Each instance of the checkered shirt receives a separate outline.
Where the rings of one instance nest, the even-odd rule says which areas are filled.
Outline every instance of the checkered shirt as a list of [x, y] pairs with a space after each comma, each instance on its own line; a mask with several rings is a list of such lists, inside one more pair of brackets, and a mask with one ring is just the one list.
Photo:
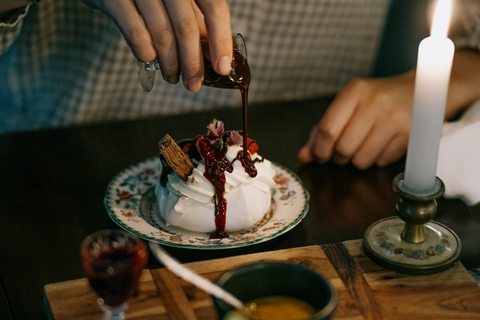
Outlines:
[[[95, 122], [143, 118], [156, 115], [168, 115], [227, 107], [240, 107], [242, 98], [237, 90], [203, 87], [199, 93], [190, 93], [181, 85], [170, 85], [158, 77], [153, 90], [146, 94], [140, 87], [137, 77], [136, 60], [115, 23], [100, 11], [90, 9], [79, 0], [44, 0], [38, 5], [33, 5], [13, 11], [0, 21], [0, 133], [75, 125]], [[252, 76], [249, 97], [251, 103], [295, 100], [335, 93], [354, 77], [366, 77], [371, 70], [391, 0], [229, 0], [232, 19], [232, 30], [243, 34], [246, 40]], [[478, 40], [478, 31], [472, 42]]]

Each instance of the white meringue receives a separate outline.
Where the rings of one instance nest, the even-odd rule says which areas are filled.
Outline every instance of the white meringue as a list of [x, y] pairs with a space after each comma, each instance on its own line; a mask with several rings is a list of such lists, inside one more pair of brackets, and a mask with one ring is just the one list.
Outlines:
[[[155, 191], [160, 214], [167, 224], [191, 231], [202, 232], [212, 232], [216, 230], [214, 213], [215, 209], [213, 199], [215, 188], [203, 175], [206, 167], [201, 162], [185, 182], [174, 172], [168, 175], [168, 180], [166, 187], [162, 187], [158, 181]], [[264, 158], [264, 162], [256, 162], [257, 176], [252, 179], [246, 172], [240, 161], [233, 161], [233, 173], [225, 172], [226, 181], [224, 197], [227, 201], [226, 223], [225, 228], [226, 232], [248, 229], [257, 223], [267, 212], [271, 204], [271, 189], [275, 184], [273, 178], [276, 174], [269, 161]], [[237, 146], [228, 146], [226, 157], [231, 163], [242, 148]], [[254, 154], [251, 158], [259, 158], [258, 154]]]

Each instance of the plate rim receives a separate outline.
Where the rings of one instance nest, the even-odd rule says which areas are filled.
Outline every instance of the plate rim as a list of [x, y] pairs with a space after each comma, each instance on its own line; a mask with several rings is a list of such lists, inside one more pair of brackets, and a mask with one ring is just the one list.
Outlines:
[[273, 165], [282, 169], [288, 173], [300, 186], [305, 197], [305, 203], [300, 214], [294, 221], [284, 228], [264, 237], [246, 242], [242, 242], [227, 244], [220, 244], [209, 246], [200, 246], [192, 244], [186, 244], [170, 242], [154, 238], [144, 234], [132, 228], [117, 218], [109, 204], [109, 195], [114, 183], [118, 177], [124, 174], [128, 171], [140, 166], [142, 164], [151, 161], [155, 161], [160, 158], [157, 156], [153, 156], [134, 164], [132, 164], [124, 168], [115, 175], [108, 183], [103, 201], [109, 217], [120, 227], [136, 236], [145, 240], [158, 243], [167, 246], [177, 248], [203, 250], [215, 250], [230, 249], [249, 246], [268, 241], [288, 232], [300, 223], [304, 219], [310, 208], [310, 195], [304, 184], [298, 176], [290, 169], [285, 166], [272, 161], [270, 161]]

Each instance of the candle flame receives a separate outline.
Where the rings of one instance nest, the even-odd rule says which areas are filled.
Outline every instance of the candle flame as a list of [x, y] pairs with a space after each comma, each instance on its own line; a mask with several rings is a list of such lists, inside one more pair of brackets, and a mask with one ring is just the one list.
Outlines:
[[451, 12], [452, 6], [452, 0], [438, 0], [435, 12], [431, 29], [431, 36], [442, 36], [446, 37], [449, 29]]

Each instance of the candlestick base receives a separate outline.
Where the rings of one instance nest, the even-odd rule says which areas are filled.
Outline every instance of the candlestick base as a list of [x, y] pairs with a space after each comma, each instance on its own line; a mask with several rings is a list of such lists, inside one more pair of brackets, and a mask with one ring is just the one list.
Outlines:
[[450, 268], [458, 258], [461, 250], [461, 243], [459, 237], [447, 226], [432, 220], [436, 214], [437, 204], [435, 199], [443, 195], [444, 189], [443, 182], [437, 178], [441, 188], [430, 195], [417, 196], [406, 192], [399, 187], [403, 181], [403, 172], [393, 180], [393, 187], [398, 196], [395, 208], [399, 217], [392, 217], [380, 220], [372, 224], [365, 232], [363, 240], [364, 251], [373, 261], [389, 269], [403, 273], [426, 274], [439, 272]]
[[435, 221], [431, 221], [424, 225], [426, 240], [420, 243], [414, 243], [408, 242], [402, 239], [401, 235], [406, 223], [397, 217], [391, 217], [377, 221], [366, 230], [363, 243], [365, 252], [374, 262], [387, 268], [396, 271], [404, 273], [423, 274], [436, 273], [450, 268], [458, 258], [461, 250], [461, 244], [457, 235], [449, 228]]

